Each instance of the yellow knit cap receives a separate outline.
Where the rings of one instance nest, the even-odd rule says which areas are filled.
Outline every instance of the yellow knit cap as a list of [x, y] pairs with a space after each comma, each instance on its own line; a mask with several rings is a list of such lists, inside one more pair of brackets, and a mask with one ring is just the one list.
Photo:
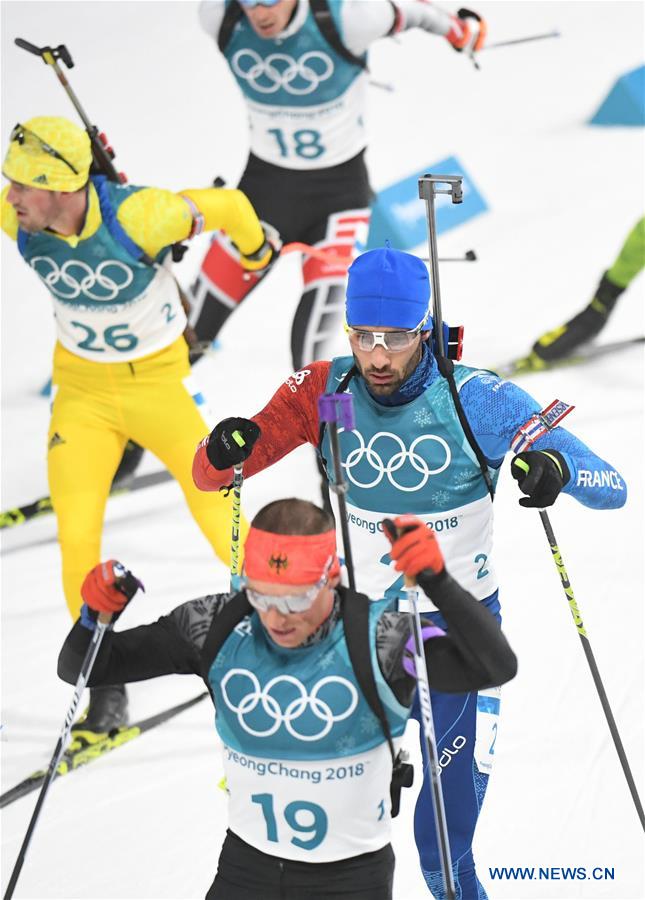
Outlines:
[[[3, 165], [3, 174], [12, 181], [29, 186], [51, 191], [73, 192], [83, 187], [88, 180], [92, 156], [90, 139], [85, 130], [63, 117], [35, 117], [26, 122], [11, 140]], [[52, 151], [64, 158], [58, 158]]]

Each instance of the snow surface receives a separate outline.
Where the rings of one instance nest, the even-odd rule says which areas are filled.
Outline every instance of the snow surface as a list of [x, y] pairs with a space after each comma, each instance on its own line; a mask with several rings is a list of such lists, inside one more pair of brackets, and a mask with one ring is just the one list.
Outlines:
[[[492, 365], [527, 350], [535, 337], [584, 305], [644, 207], [643, 131], [637, 128], [592, 128], [585, 125], [618, 75], [643, 63], [643, 5], [630, 2], [479, 2], [477, 9], [488, 18], [491, 41], [561, 28], [562, 38], [481, 54], [481, 72], [438, 40], [418, 32], [373, 47], [373, 77], [395, 83], [395, 93], [371, 90], [369, 164], [377, 189], [454, 153], [461, 159], [489, 202], [490, 212], [441, 237], [440, 251], [453, 255], [475, 247], [480, 262], [441, 267], [444, 315], [466, 325], [466, 363]], [[494, 898], [636, 898], [645, 896], [641, 832], [537, 514], [517, 507], [517, 489], [504, 468], [496, 503], [496, 556], [506, 632], [521, 662], [518, 677], [504, 689], [497, 759], [474, 845], [481, 880]], [[54, 76], [41, 62], [12, 45], [17, 35], [40, 45], [67, 43], [77, 66], [68, 76], [92, 119], [107, 131], [132, 182], [178, 188], [208, 184], [219, 173], [234, 185], [244, 166], [247, 144], [244, 108], [232, 77], [199, 26], [194, 2], [4, 2], [2, 6], [2, 134], [34, 114], [74, 114]], [[210, 707], [204, 702], [173, 722], [52, 786], [15, 895], [26, 898], [202, 898], [212, 880], [226, 824], [226, 796], [217, 788], [222, 772]], [[643, 773], [643, 481], [644, 371], [642, 349], [584, 367], [533, 376], [523, 384], [545, 403], [557, 396], [577, 405], [570, 427], [621, 471], [630, 487], [629, 502], [621, 511], [594, 512], [563, 496], [553, 510], [552, 520], [637, 783], [645, 793]], [[70, 624], [62, 593], [54, 519], [44, 519], [2, 534], [2, 790], [49, 760], [72, 691], [55, 677], [55, 659]], [[49, 376], [53, 331], [46, 292], [5, 238], [2, 242], [2, 509], [46, 494], [45, 441], [49, 406], [37, 393]], [[170, 484], [109, 502], [102, 553], [121, 559], [146, 582], [147, 591], [122, 617], [123, 628], [151, 620], [185, 600], [226, 586], [226, 575], [187, 514], [176, 485]], [[299, 294], [298, 262], [286, 258], [225, 328], [221, 349], [195, 370], [218, 416], [254, 413], [289, 373], [288, 328]], [[293, 494], [318, 499], [312, 452], [305, 447], [245, 485], [244, 500], [248, 515], [275, 497]], [[407, 792], [394, 831], [397, 900], [427, 897], [411, 830], [415, 790]], [[615, 880], [490, 881], [488, 866], [613, 867]], [[143, 717], [201, 691], [197, 679], [172, 677], [131, 688], [132, 717]], [[2, 812], [2, 881], [4, 889], [35, 802], [34, 794]], [[623, 297], [602, 341], [643, 334], [644, 281], [641, 276]], [[203, 239], [178, 270], [188, 285], [205, 245]], [[409, 744], [416, 747], [416, 726], [410, 727]], [[160, 465], [148, 453], [144, 469]]]

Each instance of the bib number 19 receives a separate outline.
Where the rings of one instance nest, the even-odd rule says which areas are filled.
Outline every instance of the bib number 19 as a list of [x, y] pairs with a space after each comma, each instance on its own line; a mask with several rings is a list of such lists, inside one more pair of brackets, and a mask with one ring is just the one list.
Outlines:
[[[311, 835], [305, 839], [298, 837], [291, 837], [291, 843], [306, 850], [313, 850], [321, 844], [327, 834], [328, 826], [328, 819], [324, 810], [317, 804], [306, 801], [294, 801], [286, 805], [283, 815], [287, 824], [292, 831], [305, 835]], [[267, 840], [278, 843], [279, 839], [278, 834], [278, 825], [274, 810], [273, 795], [268, 793], [251, 795], [251, 801], [261, 806], [267, 829]]]
[[282, 129], [277, 128], [275, 129], [269, 129], [267, 132], [275, 137], [282, 158], [286, 158], [294, 154], [305, 159], [315, 159], [322, 155], [325, 151], [324, 147], [321, 143], [321, 135], [319, 131], [311, 129], [300, 129], [293, 132], [292, 137], [292, 145], [290, 148], [288, 140]]

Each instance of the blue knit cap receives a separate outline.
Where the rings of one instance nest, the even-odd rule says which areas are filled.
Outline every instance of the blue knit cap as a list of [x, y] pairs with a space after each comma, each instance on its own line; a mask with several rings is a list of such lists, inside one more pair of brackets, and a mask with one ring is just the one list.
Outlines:
[[346, 298], [346, 321], [349, 326], [379, 326], [399, 328], [407, 330], [416, 328], [427, 316], [430, 299], [430, 287], [428, 274], [425, 264], [417, 257], [387, 246], [362, 253], [350, 266]]

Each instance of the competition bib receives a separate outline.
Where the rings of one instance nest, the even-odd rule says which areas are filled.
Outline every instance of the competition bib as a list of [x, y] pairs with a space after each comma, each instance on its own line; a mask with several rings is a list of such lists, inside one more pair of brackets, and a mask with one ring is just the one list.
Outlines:
[[340, 56], [322, 36], [311, 12], [307, 10], [303, 23], [294, 34], [278, 39], [259, 38], [243, 17], [238, 23], [225, 50], [227, 62], [244, 96], [249, 114], [251, 151], [254, 155], [274, 165], [297, 170], [324, 168], [342, 163], [355, 156], [366, 146], [365, 117], [367, 77], [363, 69]]
[[119, 292], [131, 284], [133, 276], [127, 264], [117, 260], [104, 260], [94, 270], [85, 262], [70, 260], [60, 267], [49, 257], [36, 257], [30, 263], [49, 289], [53, 299], [58, 339], [64, 347], [75, 355], [98, 362], [125, 362], [151, 354], [169, 345], [181, 335], [186, 325], [186, 318], [175, 281], [166, 267], [160, 266], [143, 292], [130, 301], [118, 303]]
[[[436, 534], [450, 574], [477, 599], [483, 599], [491, 595], [499, 586], [491, 560], [493, 523], [491, 504], [487, 497], [465, 506], [435, 514], [416, 513]], [[386, 512], [375, 512], [358, 508], [348, 503], [347, 518], [357, 582], [357, 589], [374, 599], [387, 598], [392, 600], [405, 596], [403, 575], [395, 570], [389, 552], [390, 542], [384, 534], [381, 523], [384, 518], [393, 519], [404, 511], [402, 507]], [[420, 590], [418, 598], [420, 611], [437, 610], [436, 606]], [[336, 521], [341, 521], [334, 493], [332, 499]], [[342, 548], [342, 533], [338, 526], [338, 546]], [[398, 608], [405, 611], [405, 603]]]
[[391, 830], [390, 801], [391, 758], [387, 744], [381, 743], [378, 747], [364, 753], [337, 759], [310, 761], [273, 759], [250, 756], [224, 745], [224, 766], [229, 797], [229, 828], [248, 843], [269, 855], [308, 862], [329, 862], [377, 850], [389, 843]]

